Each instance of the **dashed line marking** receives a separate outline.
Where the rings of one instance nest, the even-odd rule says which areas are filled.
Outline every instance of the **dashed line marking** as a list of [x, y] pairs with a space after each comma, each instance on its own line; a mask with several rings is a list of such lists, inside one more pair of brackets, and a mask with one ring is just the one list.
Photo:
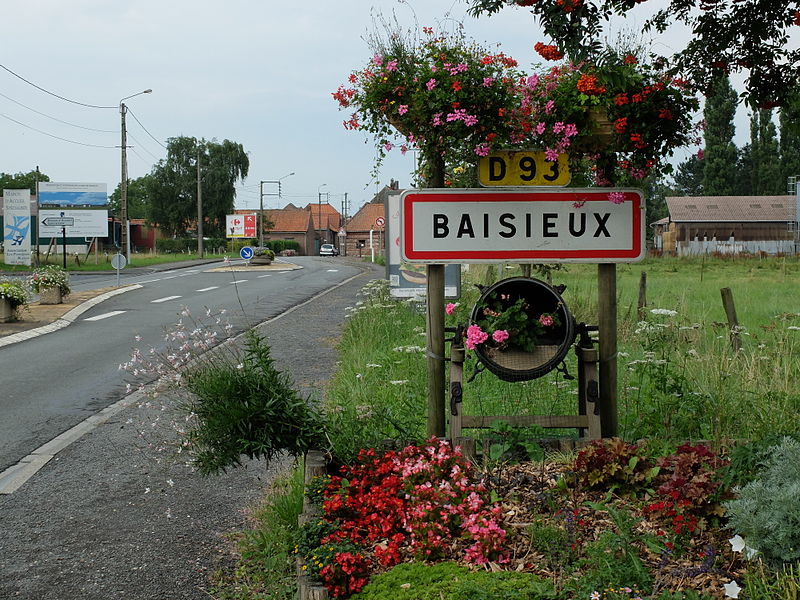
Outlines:
[[196, 290], [196, 292], [204, 292], [213, 290], [219, 288], [219, 286], [212, 286], [208, 287]]
[[173, 275], [171, 276], [162, 278], [165, 280], [167, 280], [179, 277], [178, 275]]
[[117, 310], [87, 318], [84, 319], [84, 321], [97, 321], [112, 317], [127, 312], [123, 310]]
[[151, 301], [151, 303], [160, 303], [180, 298], [183, 296], [177, 295], [174, 296], [169, 296]]
[[262, 278], [271, 276], [271, 274], [266, 274], [258, 276], [258, 278]]
[[138, 283], [141, 284], [148, 283], [157, 282], [161, 280], [162, 279], [158, 278], [156, 279], [141, 281]]
[[235, 285], [249, 281], [247, 280], [235, 280], [229, 283], [232, 285]]

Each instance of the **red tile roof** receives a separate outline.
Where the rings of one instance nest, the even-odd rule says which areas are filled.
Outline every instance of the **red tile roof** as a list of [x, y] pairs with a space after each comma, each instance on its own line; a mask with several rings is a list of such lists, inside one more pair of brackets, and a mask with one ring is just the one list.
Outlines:
[[274, 209], [270, 210], [265, 210], [265, 219], [274, 224], [268, 231], [271, 232], [307, 232], [310, 228], [311, 224], [310, 215], [307, 211], [298, 209]]
[[369, 203], [362, 206], [359, 210], [350, 220], [345, 227], [348, 232], [363, 231], [368, 231], [371, 229], [376, 229], [375, 224], [376, 219], [380, 216], [385, 218], [385, 208], [383, 203]]
[[314, 229], [319, 229], [323, 228], [319, 224], [321, 218], [323, 224], [327, 223], [329, 229], [333, 229], [338, 231], [341, 219], [340, 213], [329, 203], [309, 203], [304, 210], [309, 211], [312, 216], [313, 225]]
[[671, 220], [677, 222], [784, 222], [797, 220], [797, 201], [796, 196], [713, 196], [691, 197], [665, 197]]

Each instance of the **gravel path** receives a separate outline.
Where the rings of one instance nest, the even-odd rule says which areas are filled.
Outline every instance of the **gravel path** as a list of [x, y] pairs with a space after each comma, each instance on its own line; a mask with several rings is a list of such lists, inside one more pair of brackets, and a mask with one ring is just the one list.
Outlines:
[[[268, 482], [286, 465], [254, 461], [220, 476], [204, 478], [172, 460], [161, 460], [138, 432], [143, 421], [153, 421], [153, 415], [132, 406], [64, 450], [15, 493], [0, 497], [0, 598], [35, 600], [191, 600], [212, 598], [207, 591], [208, 574], [231, 565], [234, 559], [225, 535], [246, 526], [248, 509], [259, 501]], [[346, 306], [353, 305], [357, 291], [371, 278], [381, 276], [381, 269], [367, 265], [367, 273], [260, 328], [268, 339], [278, 368], [290, 373], [303, 394], [317, 393], [335, 369], [336, 354], [334, 346], [340, 333]]]

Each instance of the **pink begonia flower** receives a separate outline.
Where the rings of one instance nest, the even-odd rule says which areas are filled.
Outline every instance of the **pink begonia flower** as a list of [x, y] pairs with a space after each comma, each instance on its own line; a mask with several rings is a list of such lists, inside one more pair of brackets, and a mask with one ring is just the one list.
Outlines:
[[541, 135], [545, 132], [546, 128], [546, 123], [542, 122], [539, 122], [534, 129], [537, 135]]
[[565, 136], [568, 137], [572, 137], [578, 134], [578, 130], [575, 124], [570, 123], [565, 125]]
[[386, 142], [384, 145], [384, 149], [387, 151], [391, 151], [393, 148], [393, 144], [390, 142]]
[[408, 105], [407, 105], [402, 104], [398, 106], [398, 114], [403, 115], [407, 113], [408, 111]]
[[548, 100], [545, 106], [545, 113], [547, 114], [551, 114], [555, 106], [555, 102], [552, 100]]
[[558, 152], [555, 150], [551, 148], [546, 148], [545, 152], [545, 156], [546, 160], [552, 162], [556, 162], [558, 159]]
[[436, 113], [433, 118], [432, 123], [432, 125], [437, 126], [441, 125], [442, 123], [441, 117], [442, 113]]
[[527, 85], [532, 88], [536, 87], [538, 85], [539, 81], [539, 77], [536, 73], [527, 78]]
[[396, 60], [392, 60], [387, 63], [386, 67], [387, 71], [396, 71], [397, 69], [397, 62]]
[[473, 350], [478, 345], [484, 342], [489, 338], [488, 334], [481, 329], [479, 325], [470, 325], [467, 329], [467, 338], [465, 345], [468, 349]]
[[465, 125], [469, 126], [473, 126], [477, 124], [478, 123], [478, 119], [476, 116], [472, 115], [465, 115], [463, 119], [462, 119]]
[[552, 126], [552, 131], [555, 133], [560, 133], [565, 130], [565, 126], [563, 122], [557, 122]]
[[435, 78], [431, 78], [426, 84], [426, 87], [428, 91], [430, 91], [435, 87], [437, 82]]
[[497, 330], [493, 332], [492, 337], [493, 340], [498, 343], [502, 343], [508, 339], [509, 335], [508, 331], [504, 330]]
[[483, 82], [483, 87], [487, 87], [491, 86], [494, 81], [494, 77], [484, 77]]
[[450, 315], [454, 314], [455, 309], [457, 305], [453, 303], [447, 303], [446, 307], [445, 305], [445, 310], [446, 314]]
[[540, 319], [539, 320], [540, 324], [547, 327], [547, 326], [551, 326], [554, 324], [554, 320], [552, 316], [548, 315], [541, 315]]
[[383, 63], [383, 58], [380, 54], [375, 54], [372, 59], [372, 63], [377, 66], [381, 66]]
[[488, 144], [482, 143], [475, 147], [474, 151], [475, 151], [476, 155], [483, 157], [488, 156], [488, 155], [490, 151]]
[[609, 201], [614, 204], [621, 204], [625, 201], [625, 196], [623, 192], [611, 192], [608, 196]]

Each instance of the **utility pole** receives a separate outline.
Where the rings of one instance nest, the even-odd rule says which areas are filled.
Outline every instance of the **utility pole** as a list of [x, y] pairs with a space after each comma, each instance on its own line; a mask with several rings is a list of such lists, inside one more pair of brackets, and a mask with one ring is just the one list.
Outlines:
[[127, 228], [128, 228], [127, 199], [128, 178], [127, 167], [127, 151], [126, 116], [127, 108], [123, 101], [120, 103], [121, 125], [121, 167], [120, 200], [121, 204], [120, 211], [121, 228], [120, 239], [120, 250], [124, 255], [127, 260], [129, 257], [129, 244]]
[[203, 258], [204, 253], [203, 244], [203, 222], [202, 199], [201, 170], [201, 146], [198, 144], [197, 153], [197, 215], [198, 253], [198, 258]]
[[260, 202], [259, 217], [258, 221], [259, 225], [259, 247], [264, 247], [264, 231], [263, 233], [264, 225], [264, 218], [263, 213], [264, 209], [263, 204], [263, 186], [266, 181], [260, 181]]

